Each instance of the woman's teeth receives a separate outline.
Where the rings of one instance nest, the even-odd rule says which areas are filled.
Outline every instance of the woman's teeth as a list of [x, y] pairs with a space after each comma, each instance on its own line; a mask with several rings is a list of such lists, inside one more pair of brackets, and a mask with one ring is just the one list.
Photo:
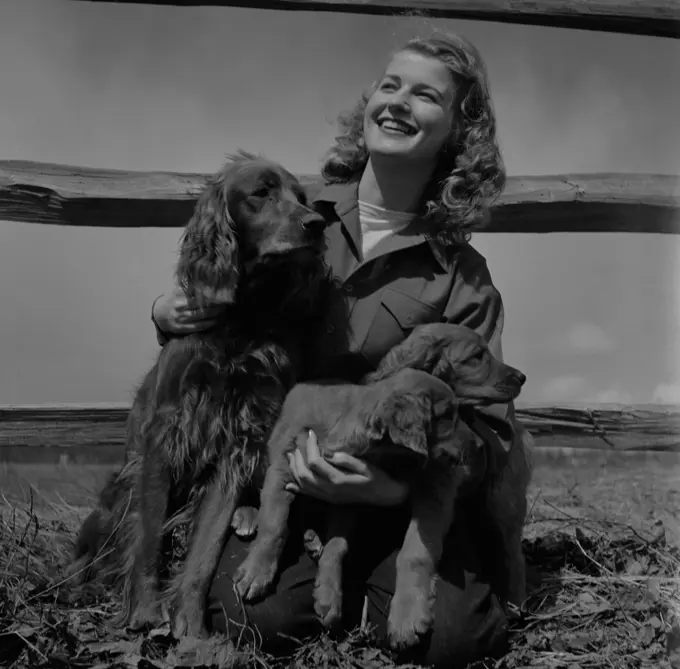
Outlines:
[[393, 120], [385, 120], [379, 123], [381, 130], [382, 130], [388, 133], [392, 133], [404, 135], [414, 135], [417, 131], [409, 125], [405, 123]]

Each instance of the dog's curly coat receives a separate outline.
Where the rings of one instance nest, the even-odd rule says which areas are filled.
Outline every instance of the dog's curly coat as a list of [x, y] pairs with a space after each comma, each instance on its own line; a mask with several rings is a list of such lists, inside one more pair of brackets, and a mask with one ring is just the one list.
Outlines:
[[[264, 596], [273, 584], [286, 537], [288, 510], [294, 496], [284, 488], [292, 479], [286, 456], [295, 447], [301, 435], [311, 428], [317, 433], [324, 456], [338, 450], [375, 461], [405, 478], [404, 460], [392, 462], [400, 450], [418, 455], [425, 467], [410, 477], [412, 519], [397, 559], [395, 592], [388, 617], [388, 639], [395, 650], [413, 646], [432, 624], [434, 599], [434, 576], [454, 513], [455, 499], [475, 474], [473, 460], [475, 436], [459, 417], [459, 407], [512, 401], [519, 393], [525, 379], [524, 374], [494, 358], [481, 336], [465, 327], [439, 323], [417, 327], [411, 335], [387, 354], [376, 371], [365, 378], [363, 385], [298, 384], [288, 393], [280, 417], [270, 437], [268, 447], [269, 466], [262, 489], [257, 534], [248, 555], [233, 577], [237, 588], [245, 600]], [[529, 474], [521, 446], [513, 446], [514, 478], [500, 505], [493, 501], [495, 492], [491, 492], [486, 514], [490, 526], [501, 525], [500, 548], [505, 551], [515, 596], [522, 597], [524, 575], [520, 540]], [[343, 559], [347, 552], [354, 514], [346, 509], [336, 508], [330, 511], [329, 539], [321, 555], [315, 591], [315, 610], [327, 627], [340, 622], [342, 607], [341, 576]]]
[[[104, 543], [112, 541], [112, 553], [107, 566], [108, 573], [122, 585], [124, 603], [120, 623], [136, 628], [161, 622], [163, 599], [174, 607], [173, 634], [204, 635], [204, 602], [233, 513], [246, 486], [261, 484], [261, 456], [286, 394], [304, 369], [304, 355], [322, 317], [330, 280], [322, 255], [324, 220], [307, 206], [304, 190], [293, 176], [277, 164], [241, 151], [207, 184], [183, 235], [176, 275], [190, 297], [229, 304], [222, 323], [210, 331], [170, 340], [138, 389], [127, 424], [126, 460], [122, 470], [111, 478], [101, 494], [99, 506], [84, 523], [76, 550], [77, 564], [92, 566]], [[161, 598], [159, 584], [163, 538], [171, 528], [188, 519], [191, 529], [188, 554], [184, 565]]]

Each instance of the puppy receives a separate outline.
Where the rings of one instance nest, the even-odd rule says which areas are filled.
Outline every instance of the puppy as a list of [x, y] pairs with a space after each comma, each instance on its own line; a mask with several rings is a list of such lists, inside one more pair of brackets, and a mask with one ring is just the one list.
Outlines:
[[[500, 362], [493, 357], [482, 337], [467, 327], [442, 323], [433, 323], [416, 327], [412, 334], [387, 354], [374, 372], [367, 375], [364, 382], [371, 383], [390, 376], [400, 369], [409, 368], [424, 370], [445, 381], [454, 389], [461, 405], [485, 405], [515, 400], [527, 379], [521, 372]], [[527, 510], [527, 492], [532, 472], [532, 437], [520, 423], [513, 418], [515, 435], [501, 435], [511, 444], [507, 453], [488, 452], [489, 465], [483, 478], [479, 520], [479, 544], [493, 546], [492, 555], [484, 555], [490, 566], [493, 588], [504, 605], [511, 604], [520, 607], [526, 598], [526, 578], [525, 561], [522, 548], [522, 538]], [[463, 407], [461, 411], [474, 429], [481, 424], [474, 413]], [[483, 424], [478, 431], [482, 433], [488, 429]]]
[[[492, 357], [483, 338], [467, 328], [442, 324], [418, 327], [402, 344], [394, 348], [361, 386], [298, 384], [288, 395], [268, 444], [269, 464], [262, 491], [257, 534], [246, 559], [234, 576], [236, 587], [246, 600], [263, 596], [273, 583], [286, 537], [288, 509], [294, 495], [284, 489], [291, 476], [286, 455], [294, 449], [300, 433], [313, 428], [325, 454], [339, 449], [366, 458], [380, 454], [389, 444], [412, 450], [424, 459], [424, 468], [411, 483], [412, 518], [397, 560], [397, 578], [388, 621], [388, 635], [391, 647], [401, 649], [414, 645], [432, 624], [434, 600], [434, 578], [445, 538], [453, 518], [455, 498], [472, 474], [466, 462], [475, 438], [466, 425], [458, 421], [458, 405], [508, 402], [516, 397], [525, 381], [523, 374]], [[341, 568], [352, 524], [350, 511], [334, 508], [331, 512], [329, 533], [331, 537], [321, 556], [315, 592], [315, 608], [326, 627], [338, 623], [341, 613]], [[379, 464], [390, 463], [386, 453]]]
[[[123, 587], [124, 606], [120, 622], [136, 629], [161, 622], [161, 551], [167, 531], [180, 522], [189, 521], [191, 529], [187, 559], [165, 594], [174, 609], [173, 631], [176, 636], [204, 636], [204, 603], [237, 502], [249, 485], [260, 485], [262, 454], [285, 397], [304, 368], [304, 354], [320, 325], [330, 280], [322, 257], [325, 222], [308, 207], [304, 190], [294, 176], [272, 161], [240, 152], [207, 184], [183, 235], [176, 275], [189, 296], [199, 301], [210, 300], [227, 304], [224, 317], [214, 329], [169, 341], [137, 391], [129, 420], [125, 465], [105, 489], [94, 523], [106, 516], [117, 550], [115, 572]], [[90, 557], [98, 540], [80, 546]]]

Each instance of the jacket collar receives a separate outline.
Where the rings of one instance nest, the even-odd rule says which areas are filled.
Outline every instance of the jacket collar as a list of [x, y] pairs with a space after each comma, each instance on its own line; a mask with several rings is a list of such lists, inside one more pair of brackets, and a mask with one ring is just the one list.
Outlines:
[[[314, 198], [313, 203], [327, 203], [332, 204], [346, 232], [352, 240], [356, 257], [361, 259], [361, 240], [360, 225], [358, 213], [358, 192], [359, 180], [354, 180], [347, 183], [338, 183], [326, 184]], [[423, 225], [417, 219], [404, 229], [381, 240], [364, 261], [385, 254], [426, 243], [428, 244], [436, 261], [444, 271], [448, 271], [450, 267], [449, 255], [445, 246], [436, 240], [426, 235], [423, 229]]]

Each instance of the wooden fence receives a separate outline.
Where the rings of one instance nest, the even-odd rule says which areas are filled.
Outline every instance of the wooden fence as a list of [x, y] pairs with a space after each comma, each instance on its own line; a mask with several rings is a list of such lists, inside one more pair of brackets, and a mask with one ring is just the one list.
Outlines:
[[[147, 172], [98, 169], [13, 160], [0, 161], [0, 220], [59, 225], [107, 227], [183, 227], [192, 214], [197, 192], [204, 183], [206, 175], [193, 173]], [[600, 174], [509, 177], [505, 190], [492, 212], [488, 232], [546, 233], [551, 232], [599, 232], [680, 233], [680, 175], [612, 174]], [[319, 190], [322, 182], [318, 176], [298, 175], [312, 198]]]
[[[0, 220], [59, 225], [109, 227], [181, 227], [187, 222], [205, 175], [162, 172], [131, 172], [11, 160], [0, 161]], [[680, 179], [677, 175], [593, 174], [511, 177], [493, 212], [488, 232], [609, 232], [680, 233]], [[285, 10], [335, 11], [369, 14], [411, 14], [613, 32], [671, 38], [680, 38], [680, 0], [383, 0], [117, 0], [155, 5], [244, 7]], [[122, 456], [127, 408], [0, 408], [0, 461], [46, 461], [118, 462]], [[644, 406], [640, 407], [596, 408], [550, 407], [518, 409], [518, 416], [536, 438], [537, 446], [605, 449], [611, 451], [647, 450], [680, 452], [680, 410]], [[319, 177], [301, 175], [302, 181], [312, 196], [320, 189]], [[80, 2], [97, 2], [101, 0], [74, 0]]]
[[[0, 408], [0, 462], [28, 462], [119, 463], [123, 457], [127, 408], [35, 408]], [[622, 452], [637, 451], [660, 451], [680, 453], [680, 409], [653, 406], [641, 406], [606, 408], [542, 407], [517, 409], [517, 416], [534, 437], [538, 448], [560, 449], [569, 448]]]
[[[287, 10], [297, 10], [352, 13], [380, 15], [426, 14], [434, 18], [465, 19], [611, 32], [672, 38], [680, 36], [680, 2], [676, 0], [112, 0], [120, 3], [183, 6], [215, 6]], [[111, 0], [84, 0], [88, 2], [110, 2]]]

